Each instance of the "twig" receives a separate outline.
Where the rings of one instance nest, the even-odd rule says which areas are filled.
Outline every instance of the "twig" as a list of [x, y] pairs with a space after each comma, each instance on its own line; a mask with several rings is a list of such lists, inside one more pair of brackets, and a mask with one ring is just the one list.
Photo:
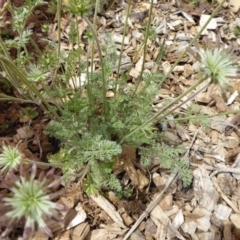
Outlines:
[[[127, 233], [123, 239], [123, 240], [127, 240], [130, 236], [140, 224], [144, 218], [148, 216], [149, 214], [157, 204], [161, 201], [162, 197], [163, 194], [170, 185], [175, 181], [177, 177], [177, 173], [173, 174], [172, 174], [166, 183], [164, 189], [158, 195], [149, 205], [145, 211], [141, 214], [139, 218]], [[201, 127], [195, 134], [187, 151], [185, 154], [185, 157], [187, 157], [192, 146], [194, 142], [195, 141], [198, 134], [201, 129]]]
[[173, 174], [172, 174], [167, 181], [164, 188], [153, 200], [148, 206], [146, 210], [141, 214], [139, 218], [127, 233], [123, 239], [123, 240], [127, 240], [130, 236], [140, 224], [143, 220], [143, 219], [147, 217], [153, 209], [161, 200], [164, 193], [169, 186], [175, 181], [177, 177], [177, 173]]
[[193, 144], [195, 141], [198, 134], [202, 128], [202, 127], [199, 129], [198, 130], [194, 135], [190, 145], [184, 156], [186, 158], [187, 158], [190, 151], [193, 145]]
[[229, 200], [227, 196], [223, 193], [218, 184], [217, 181], [216, 177], [212, 177], [212, 180], [215, 187], [218, 192], [223, 199], [236, 213], [240, 213], [240, 212], [236, 206]]
[[216, 123], [219, 122], [221, 124], [226, 126], [227, 127], [225, 128], [230, 127], [234, 130], [235, 130], [238, 136], [240, 135], [240, 131], [238, 130], [237, 126], [231, 123], [228, 123], [222, 120], [217, 120]]
[[[236, 174], [240, 174], [240, 169], [233, 168], [224, 166], [223, 167], [219, 166], [215, 167], [211, 166], [204, 166], [204, 168], [207, 168], [205, 169], [219, 172], [231, 173]], [[193, 163], [190, 163], [191, 166], [196, 167], [197, 167], [197, 168], [201, 166], [201, 165]]]

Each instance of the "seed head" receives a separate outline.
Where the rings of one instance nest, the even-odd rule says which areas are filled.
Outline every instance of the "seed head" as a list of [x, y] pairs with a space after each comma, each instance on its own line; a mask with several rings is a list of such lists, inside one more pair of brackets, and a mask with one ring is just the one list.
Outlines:
[[[35, 230], [40, 229], [42, 232], [51, 237], [52, 235], [51, 231], [47, 225], [46, 220], [50, 218], [55, 218], [59, 215], [60, 211], [64, 209], [64, 206], [52, 201], [52, 196], [59, 197], [62, 193], [62, 191], [54, 192], [54, 189], [56, 189], [56, 184], [51, 184], [51, 182], [57, 183], [59, 187], [60, 181], [56, 181], [47, 173], [44, 179], [41, 173], [41, 179], [36, 178], [37, 169], [36, 165], [33, 165], [30, 176], [26, 173], [18, 176], [12, 172], [8, 174], [8, 179], [2, 180], [4, 182], [9, 186], [10, 192], [7, 196], [2, 196], [1, 199], [5, 208], [7, 209], [6, 213], [0, 217], [0, 225], [7, 227], [1, 235], [2, 237], [6, 236], [21, 220], [25, 222], [24, 228], [23, 239], [28, 239], [29, 237]], [[13, 182], [9, 181], [9, 179], [13, 179]]]
[[0, 155], [0, 167], [2, 171], [8, 171], [16, 168], [20, 163], [22, 159], [22, 155], [18, 149], [17, 147], [7, 146], [3, 146], [2, 149], [3, 149], [1, 154]]
[[234, 49], [230, 47], [225, 49], [220, 42], [221, 41], [217, 41], [216, 46], [215, 44], [213, 51], [211, 47], [209, 39], [205, 38], [203, 41], [203, 46], [201, 47], [196, 43], [196, 52], [191, 49], [189, 51], [200, 63], [200, 74], [207, 78], [211, 78], [211, 83], [219, 84], [222, 89], [226, 88], [230, 86], [228, 78], [234, 78], [239, 77], [238, 70], [238, 64], [239, 60], [233, 53]]

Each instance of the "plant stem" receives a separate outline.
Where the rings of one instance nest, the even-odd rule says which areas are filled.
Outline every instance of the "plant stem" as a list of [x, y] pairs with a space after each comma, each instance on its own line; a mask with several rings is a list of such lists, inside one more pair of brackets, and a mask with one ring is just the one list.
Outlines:
[[149, 32], [151, 23], [152, 15], [153, 4], [153, 0], [151, 0], [148, 19], [147, 26], [145, 33], [145, 36], [143, 46], [144, 50], [143, 51], [143, 58], [142, 62], [141, 71], [139, 75], [138, 80], [137, 80], [134, 92], [132, 95], [132, 98], [134, 98], [136, 93], [137, 93], [138, 89], [139, 86], [142, 81], [143, 77], [142, 77], [144, 69], [144, 67], [147, 51], [147, 44]]
[[[86, 175], [90, 167], [89, 164], [85, 167], [84, 168], [80, 173], [73, 174], [75, 173], [68, 173], [64, 175], [63, 174], [63, 179], [68, 179], [66, 178], [72, 177], [79, 178], [80, 176], [82, 181], [83, 179]], [[79, 180], [78, 181], [79, 183]]]
[[32, 103], [36, 104], [35, 102], [31, 100], [27, 100], [19, 98], [17, 98], [3, 94], [0, 93], [0, 101], [17, 101], [25, 103]]
[[[47, 163], [35, 161], [33, 161], [29, 159], [24, 159], [24, 161], [31, 164], [35, 164], [39, 166], [48, 167], [56, 167], [56, 168], [60, 167], [64, 165], [64, 163], [56, 163], [58, 164], [51, 163]], [[66, 179], [70, 177], [76, 177], [74, 178], [82, 177], [82, 179], [83, 179], [90, 167], [88, 164], [80, 173], [75, 173], [77, 174], [72, 173], [68, 173], [63, 175], [63, 179]]]
[[58, 45], [57, 52], [57, 56], [58, 60], [60, 58], [60, 54], [61, 40], [61, 12], [62, 2], [61, 0], [57, 0], [57, 14], [58, 30]]
[[151, 0], [149, 12], [149, 14], [148, 19], [149, 17], [147, 24], [146, 33], [145, 31], [144, 46], [143, 57], [141, 70], [140, 75], [140, 79], [142, 79], [142, 75], [144, 70], [144, 65], [146, 57], [147, 51], [147, 46], [148, 38], [151, 22], [152, 15], [153, 5], [153, 0]]
[[181, 118], [169, 119], [170, 120], [166, 119], [166, 121], [177, 121], [192, 120], [203, 119], [215, 117], [219, 116], [223, 116], [231, 114], [235, 114], [240, 113], [240, 110], [232, 110], [230, 111], [229, 111], [221, 113], [214, 114], [210, 115], [200, 116], [195, 117], [197, 116], [190, 116]]
[[60, 167], [64, 165], [64, 163], [47, 163], [43, 162], [35, 161], [28, 159], [24, 159], [24, 161], [31, 164], [35, 164], [39, 166], [50, 167]]
[[[117, 71], [117, 80], [119, 79], [120, 71], [121, 62], [123, 51], [124, 45], [124, 41], [127, 30], [128, 22], [129, 15], [131, 7], [132, 0], [128, 0], [128, 6], [126, 14], [125, 19], [124, 25], [123, 36], [121, 44], [121, 47], [119, 59]], [[117, 92], [117, 85], [119, 84], [116, 84], [115, 91], [115, 95]]]
[[83, 17], [83, 18], [87, 23], [93, 35], [96, 42], [99, 54], [100, 63], [102, 70], [101, 68], [102, 76], [102, 84], [103, 82], [102, 91], [103, 106], [103, 110], [105, 121], [106, 121], [107, 114], [106, 101], [106, 82], [104, 66], [103, 58], [100, 45], [98, 40], [97, 35], [91, 23], [87, 17]]
[[[141, 126], [137, 127], [128, 134], [121, 139], [119, 143], [119, 144], [123, 144], [126, 139], [131, 136], [136, 132], [140, 130], [144, 127], [149, 124], [154, 124], [159, 118], [163, 119], [159, 116], [162, 114], [176, 103], [178, 102], [185, 96], [194, 89], [206, 79], [205, 76], [201, 79], [187, 90], [187, 91], [182, 94], [165, 107], [159, 112], [152, 117], [150, 118], [146, 121]], [[209, 18], [208, 20], [204, 25], [199, 32], [191, 42], [190, 42], [189, 46], [191, 46], [201, 34], [214, 16], [215, 16], [222, 6], [226, 0], [222, 0], [222, 1]], [[175, 67], [180, 61], [187, 51], [187, 48], [186, 50], [182, 52], [182, 53], [178, 59], [173, 65], [171, 68], [165, 76], [162, 82], [164, 82], [171, 73]], [[167, 116], [166, 114], [163, 116]]]
[[[12, 71], [25, 85], [29, 88], [30, 92], [34, 93], [41, 101], [47, 108], [55, 117], [55, 118], [59, 120], [59, 117], [57, 113], [56, 112], [45, 99], [36, 87], [33, 86], [28, 80], [23, 73], [19, 71], [19, 70], [10, 60], [5, 57], [1, 55], [0, 56], [0, 61]], [[37, 104], [36, 101], [35, 103]]]
[[30, 39], [31, 44], [32, 44], [39, 55], [40, 57], [42, 55], [42, 51], [40, 50], [38, 46], [35, 42], [31, 36]]
[[[90, 82], [93, 78], [94, 68], [93, 70], [94, 62], [94, 41], [91, 41], [91, 44], [89, 44], [87, 56], [87, 80], [88, 78], [87, 90], [89, 102], [89, 106], [92, 113], [93, 106], [92, 102], [93, 102], [92, 90]], [[93, 20], [93, 29], [95, 30], [96, 28], [97, 14], [99, 6], [99, 0], [96, 0], [95, 7], [94, 15]], [[91, 52], [91, 78], [90, 76], [88, 68], [89, 52]]]
[[[33, 161], [29, 159], [24, 159], [24, 161], [31, 164], [35, 164], [39, 166], [47, 167], [51, 167], [60, 168], [62, 166], [64, 166], [64, 163], [47, 163], [43, 162]], [[83, 179], [90, 167], [89, 164], [79, 173], [68, 173], [63, 175], [63, 179], [66, 179], [70, 177], [76, 177], [74, 178], [82, 177], [82, 179]]]
[[192, 99], [201, 92], [205, 89], [210, 85], [210, 82], [208, 82], [208, 83], [203, 86], [203, 87], [193, 94], [188, 98], [184, 101], [180, 103], [172, 109], [167, 112], [159, 118], [158, 117], [158, 121], [160, 121], [173, 112], [177, 109], [179, 108], [186, 103]]
[[[82, 92], [81, 79], [81, 74], [80, 70], [81, 62], [81, 56], [79, 53], [78, 59], [79, 75], [78, 75], [80, 87], [80, 97]], [[75, 17], [76, 26], [77, 36], [77, 43], [79, 49], [80, 47], [80, 40], [78, 24], [78, 19], [76, 15]], [[75, 85], [74, 88], [76, 88], [75, 80], [74, 82], [73, 80], [73, 85]]]
[[[175, 99], [169, 104], [163, 108], [157, 113], [152, 117], [150, 118], [144, 123], [140, 126], [136, 128], [127, 135], [122, 138], [119, 144], [123, 144], [123, 143], [125, 140], [136, 132], [140, 130], [144, 127], [149, 124], [153, 124], [157, 121], [161, 114], [162, 114], [171, 107], [175, 104], [177, 103], [185, 96], [193, 90], [200, 84], [205, 80], [205, 77], [204, 77], [201, 79], [189, 88], [182, 94]], [[166, 117], [166, 114], [165, 115]]]
[[91, 55], [91, 76], [90, 76], [88, 64], [89, 63], [89, 59], [90, 51], [92, 52], [94, 52], [89, 49], [93, 49], [93, 47], [92, 43], [90, 47], [90, 44], [89, 44], [87, 52], [87, 62], [86, 60], [87, 64], [86, 67], [87, 81], [87, 85], [86, 87], [88, 96], [89, 104], [90, 111], [92, 112], [93, 108], [92, 99], [92, 87], [90, 83], [91, 79], [93, 79], [93, 55]]

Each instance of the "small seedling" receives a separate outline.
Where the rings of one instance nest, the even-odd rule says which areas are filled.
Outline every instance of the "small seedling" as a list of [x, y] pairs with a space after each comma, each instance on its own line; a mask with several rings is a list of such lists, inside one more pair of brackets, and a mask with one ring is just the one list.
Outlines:
[[38, 111], [37, 111], [33, 108], [29, 107], [25, 107], [27, 108], [22, 108], [19, 112], [20, 117], [24, 116], [25, 115], [29, 117], [31, 119], [35, 119], [38, 115], [39, 114]]
[[236, 25], [233, 29], [233, 32], [236, 37], [239, 37], [240, 35], [240, 28], [237, 26]]
[[189, 4], [189, 5], [196, 6], [196, 7], [199, 6], [200, 2], [199, 0], [192, 0]]

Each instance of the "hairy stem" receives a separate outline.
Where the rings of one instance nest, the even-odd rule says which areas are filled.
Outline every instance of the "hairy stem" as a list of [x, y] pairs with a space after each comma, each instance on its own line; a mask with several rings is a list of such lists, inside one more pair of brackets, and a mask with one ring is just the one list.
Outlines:
[[93, 35], [96, 42], [99, 54], [100, 64], [102, 68], [101, 70], [102, 76], [102, 84], [103, 82], [102, 91], [103, 106], [103, 110], [105, 121], [106, 121], [107, 114], [106, 101], [106, 80], [105, 76], [104, 63], [101, 49], [100, 44], [98, 40], [97, 35], [91, 23], [87, 17], [83, 17], [84, 19], [87, 23]]
[[146, 33], [145, 31], [144, 46], [143, 57], [141, 70], [140, 74], [140, 78], [142, 78], [142, 76], [144, 69], [144, 65], [146, 57], [147, 51], [147, 45], [148, 39], [150, 28], [152, 16], [153, 4], [153, 0], [151, 0], [149, 12], [149, 14], [148, 19], [149, 17], [147, 24]]
[[[127, 30], [128, 22], [128, 20], [130, 12], [132, 0], [129, 0], [128, 2], [128, 6], [126, 14], [125, 19], [124, 25], [123, 36], [121, 44], [121, 47], [119, 59], [117, 71], [117, 79], [119, 78], [120, 72], [121, 60], [123, 52], [124, 45], [124, 41]], [[115, 87], [115, 93], [117, 92]], [[116, 85], [117, 87], [117, 84]]]
[[[136, 132], [140, 130], [144, 127], [149, 124], [154, 124], [159, 118], [163, 118], [160, 116], [167, 110], [175, 104], [177, 103], [185, 96], [193, 90], [200, 84], [205, 80], [205, 76], [193, 85], [186, 91], [175, 99], [169, 104], [163, 108], [157, 113], [140, 126], [136, 128], [127, 135], [122, 138], [119, 144], [125, 143], [124, 142], [127, 138], [131, 136]], [[165, 116], [167, 116], [166, 113]]]
[[232, 110], [230, 111], [229, 111], [221, 113], [214, 114], [210, 115], [200, 116], [195, 117], [197, 116], [191, 116], [180, 118], [171, 119], [171, 120], [166, 119], [166, 121], [178, 121], [191, 120], [195, 120], [202, 119], [211, 118], [219, 116], [225, 116], [231, 114], [236, 114], [240, 113], [240, 110]]
[[193, 94], [188, 98], [184, 101], [180, 103], [176, 106], [167, 112], [162, 115], [158, 120], [159, 121], [160, 121], [165, 118], [165, 117], [169, 115], [177, 109], [179, 108], [186, 103], [192, 99], [201, 92], [205, 89], [210, 85], [210, 82], [208, 82], [208, 83], [203, 86], [203, 87]]
[[57, 14], [58, 30], [58, 42], [57, 55], [58, 60], [60, 57], [61, 40], [61, 16], [62, 1], [61, 0], [57, 0]]
[[[22, 72], [20, 72], [18, 68], [8, 59], [1, 55], [0, 56], [0, 61], [10, 70], [27, 86], [31, 93], [35, 94], [47, 108], [49, 110], [51, 110], [51, 112], [55, 117], [55, 118], [59, 120], [59, 117], [55, 110], [52, 108], [44, 97], [39, 91], [36, 87], [31, 84]], [[35, 102], [36, 104], [41, 105], [36, 102]]]
[[[154, 124], [159, 118], [161, 119], [163, 118], [161, 115], [171, 107], [175, 104], [177, 103], [185, 96], [193, 90], [206, 79], [205, 76], [193, 85], [185, 92], [178, 97], [173, 101], [165, 107], [159, 112], [152, 117], [150, 118], [144, 123], [141, 126], [137, 127], [128, 134], [121, 139], [119, 143], [119, 144], [123, 144], [128, 137], [132, 136], [135, 132], [139, 131], [144, 127], [149, 124]], [[211, 20], [217, 13], [219, 11], [226, 0], [222, 0], [222, 1], [219, 5], [214, 11], [208, 20], [201, 29], [194, 39], [190, 42], [189, 46], [191, 46], [199, 37]], [[173, 65], [169, 71], [164, 78], [163, 81], [166, 80], [175, 67], [186, 53], [187, 49], [180, 55], [180, 56], [176, 62]], [[168, 114], [164, 114], [164, 117], [166, 117], [167, 115]]]

